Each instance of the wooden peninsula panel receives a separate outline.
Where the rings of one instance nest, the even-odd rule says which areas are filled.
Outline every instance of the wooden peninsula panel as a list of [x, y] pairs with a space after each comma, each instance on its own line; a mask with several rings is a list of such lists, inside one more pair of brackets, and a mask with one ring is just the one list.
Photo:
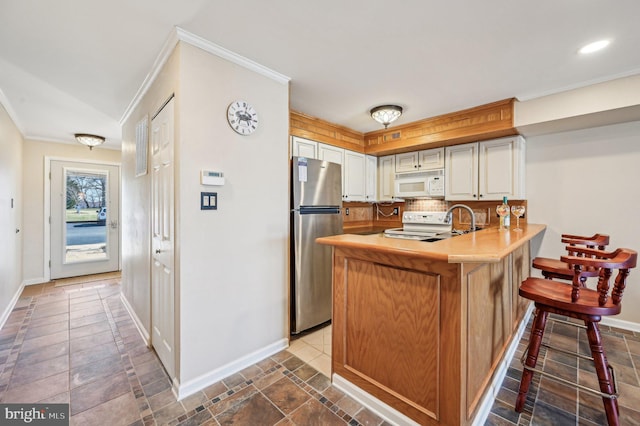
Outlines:
[[[527, 224], [524, 232], [502, 231], [492, 228], [434, 243], [390, 239], [379, 235], [344, 235], [320, 238], [319, 243], [333, 245], [333, 272], [332, 371], [422, 425], [467, 425], [472, 423], [496, 371], [526, 311], [527, 303], [517, 295], [517, 289], [524, 276], [529, 274], [530, 240], [544, 231], [544, 225]], [[484, 248], [472, 253], [473, 246]]]
[[[340, 248], [335, 248], [334, 263], [344, 266], [334, 269], [334, 307], [332, 324], [332, 370], [402, 412], [424, 424], [439, 424], [455, 424], [449, 413], [458, 411], [458, 406], [450, 407], [458, 399], [453, 396], [461, 390], [451, 384], [460, 382], [458, 369], [460, 353], [459, 343], [460, 317], [447, 315], [458, 302], [454, 288], [443, 288], [443, 284], [456, 281], [457, 265], [406, 258], [393, 255]], [[440, 386], [445, 382], [450, 382], [449, 386]]]

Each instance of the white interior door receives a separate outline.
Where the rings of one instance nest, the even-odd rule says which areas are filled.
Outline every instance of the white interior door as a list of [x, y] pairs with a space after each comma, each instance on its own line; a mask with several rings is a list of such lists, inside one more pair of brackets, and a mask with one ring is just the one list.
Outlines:
[[119, 195], [120, 187], [120, 166], [84, 162], [51, 160], [50, 165], [51, 177], [50, 196], [50, 275], [52, 279], [115, 271], [120, 269]]
[[174, 284], [174, 158], [173, 154], [174, 146], [174, 102], [172, 98], [152, 121], [151, 128], [152, 197], [152, 269], [151, 273], [152, 289], [152, 345], [172, 379], [175, 373], [174, 333], [175, 311]]

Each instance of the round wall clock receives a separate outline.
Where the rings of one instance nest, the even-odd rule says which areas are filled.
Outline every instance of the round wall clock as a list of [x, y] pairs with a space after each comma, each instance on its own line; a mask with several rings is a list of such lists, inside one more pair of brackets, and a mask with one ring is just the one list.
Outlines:
[[229, 124], [236, 133], [243, 135], [249, 135], [257, 129], [258, 125], [258, 114], [254, 107], [245, 101], [238, 100], [233, 102], [228, 106], [227, 113], [227, 119]]

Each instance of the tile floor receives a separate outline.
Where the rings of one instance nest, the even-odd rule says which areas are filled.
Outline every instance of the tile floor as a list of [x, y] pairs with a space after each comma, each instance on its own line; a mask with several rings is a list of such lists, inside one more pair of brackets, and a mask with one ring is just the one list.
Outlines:
[[[601, 397], [535, 374], [532, 381], [523, 413], [516, 413], [513, 408], [518, 391], [523, 368], [520, 360], [528, 342], [531, 325], [530, 321], [518, 347], [485, 425], [505, 426], [518, 425], [562, 426], [567, 425], [594, 426], [607, 424]], [[640, 333], [616, 329], [601, 325], [600, 329], [608, 360], [614, 368], [618, 384], [621, 426], [640, 425]], [[537, 367], [546, 372], [591, 388], [598, 388], [597, 378], [592, 362], [541, 347]], [[590, 351], [585, 332], [565, 323], [548, 321], [543, 342], [570, 351], [590, 355]], [[566, 318], [551, 315], [550, 317], [566, 321]]]
[[[331, 328], [327, 327], [301, 335], [292, 341], [290, 348], [245, 369], [181, 401], [176, 401], [170, 389], [170, 382], [153, 351], [145, 346], [119, 297], [119, 280], [109, 280], [62, 287], [46, 284], [27, 287], [0, 332], [0, 402], [29, 402], [70, 403], [71, 425], [261, 425], [388, 425], [381, 418], [332, 386], [328, 378], [330, 366]], [[512, 409], [521, 371], [519, 360], [515, 359], [505, 379], [486, 425], [604, 425], [603, 410], [599, 399], [547, 380], [535, 378], [524, 414], [515, 413]], [[626, 425], [640, 425], [640, 387], [638, 373], [640, 362], [640, 336], [636, 333], [622, 332], [602, 327], [612, 364], [616, 365], [622, 395], [620, 399], [622, 422]], [[582, 383], [592, 383], [594, 379], [592, 369], [564, 356], [549, 354], [540, 358], [545, 369], [563, 376], [578, 378]], [[555, 324], [546, 337], [563, 345], [585, 349], [585, 342], [569, 327]], [[526, 343], [520, 342], [520, 354]]]

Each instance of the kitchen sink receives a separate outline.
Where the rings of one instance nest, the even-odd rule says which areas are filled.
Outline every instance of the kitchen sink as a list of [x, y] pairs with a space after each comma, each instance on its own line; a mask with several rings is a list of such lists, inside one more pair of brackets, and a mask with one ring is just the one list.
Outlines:
[[445, 232], [437, 234], [435, 236], [422, 239], [419, 241], [430, 242], [435, 242], [454, 237], [456, 236], [465, 234], [471, 232], [469, 231], [463, 231], [453, 230], [450, 232]]
[[431, 237], [429, 238], [428, 238], [420, 240], [420, 241], [429, 242], [435, 242], [443, 240], [447, 238], [448, 237], [439, 238], [441, 237]]

